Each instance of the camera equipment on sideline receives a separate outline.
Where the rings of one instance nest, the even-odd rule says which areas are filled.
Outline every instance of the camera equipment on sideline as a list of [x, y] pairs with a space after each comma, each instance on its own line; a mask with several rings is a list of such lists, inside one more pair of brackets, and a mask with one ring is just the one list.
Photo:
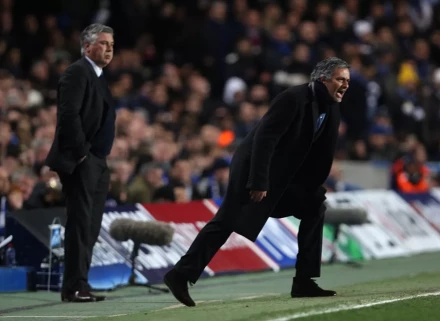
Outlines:
[[134, 244], [131, 256], [131, 265], [132, 263], [131, 275], [129, 279], [129, 285], [144, 286], [156, 290], [164, 292], [169, 292], [169, 290], [157, 287], [147, 284], [142, 284], [136, 283], [135, 268], [135, 260], [138, 255], [141, 244], [144, 244], [160, 246], [165, 246], [171, 243], [174, 234], [174, 230], [171, 225], [163, 222], [151, 221], [140, 221], [124, 218], [120, 219], [115, 219], [110, 226], [110, 236], [116, 240], [123, 242], [128, 240], [132, 240]]

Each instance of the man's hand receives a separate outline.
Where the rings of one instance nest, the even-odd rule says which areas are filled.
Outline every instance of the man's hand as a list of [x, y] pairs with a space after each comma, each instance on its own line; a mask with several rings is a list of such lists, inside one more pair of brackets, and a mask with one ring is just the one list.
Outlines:
[[77, 164], [80, 164], [85, 160], [87, 156], [82, 156], [84, 157], [80, 158]]
[[260, 202], [265, 196], [266, 198], [267, 192], [268, 191], [250, 191], [249, 193], [252, 200], [256, 202]]

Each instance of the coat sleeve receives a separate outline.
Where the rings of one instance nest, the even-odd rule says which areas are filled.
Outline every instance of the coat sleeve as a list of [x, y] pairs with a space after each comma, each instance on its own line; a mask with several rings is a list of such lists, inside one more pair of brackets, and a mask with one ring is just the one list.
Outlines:
[[293, 122], [298, 111], [297, 100], [293, 92], [288, 89], [277, 96], [273, 101], [268, 111], [263, 117], [254, 135], [252, 149], [248, 181], [246, 187], [251, 190], [268, 191], [269, 187], [269, 173], [272, 158], [277, 144]]
[[78, 159], [86, 155], [90, 147], [90, 143], [86, 142], [86, 138], [82, 126], [82, 122], [80, 116], [80, 112], [86, 89], [87, 83], [87, 77], [83, 69], [79, 66], [71, 65], [60, 78], [58, 89], [58, 128], [60, 141], [62, 148], [71, 150], [75, 158]]

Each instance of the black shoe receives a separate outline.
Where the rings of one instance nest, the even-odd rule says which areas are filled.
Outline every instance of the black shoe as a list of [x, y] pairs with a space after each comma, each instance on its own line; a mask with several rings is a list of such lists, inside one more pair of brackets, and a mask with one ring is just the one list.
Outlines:
[[91, 283], [87, 283], [87, 284], [86, 288], [88, 293], [93, 297], [94, 297], [96, 302], [104, 301], [106, 298], [106, 296], [100, 295], [96, 295], [90, 292], [94, 291], [93, 290], [90, 284]]
[[188, 280], [180, 274], [174, 269], [172, 269], [164, 275], [164, 282], [178, 301], [187, 306], [191, 307], [196, 305], [190, 296], [188, 292]]
[[106, 296], [101, 295], [97, 295], [90, 293], [91, 296], [94, 297], [95, 301], [98, 302], [106, 300]]
[[325, 290], [319, 287], [313, 279], [308, 279], [296, 280], [294, 277], [291, 292], [291, 298], [302, 297], [324, 297], [335, 296], [337, 292], [330, 290]]
[[95, 296], [94, 296], [88, 292], [75, 291], [77, 292], [68, 293], [62, 292], [61, 295], [61, 300], [64, 302], [73, 302], [82, 303], [91, 302], [95, 302], [97, 301]]

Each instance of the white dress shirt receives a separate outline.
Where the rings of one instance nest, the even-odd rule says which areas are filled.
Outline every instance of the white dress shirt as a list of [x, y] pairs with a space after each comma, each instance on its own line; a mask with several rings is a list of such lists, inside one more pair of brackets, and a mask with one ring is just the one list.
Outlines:
[[92, 66], [98, 78], [101, 76], [102, 72], [102, 68], [98, 67], [94, 61], [89, 58], [90, 57], [85, 56], [85, 57], [89, 62]]

